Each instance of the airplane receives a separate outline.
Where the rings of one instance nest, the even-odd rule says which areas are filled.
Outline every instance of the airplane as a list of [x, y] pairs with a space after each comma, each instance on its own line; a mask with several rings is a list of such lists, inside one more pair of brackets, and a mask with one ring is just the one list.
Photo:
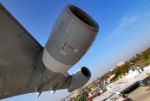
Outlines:
[[95, 39], [99, 30], [99, 26], [95, 20], [85, 12], [76, 6], [71, 4], [66, 6], [58, 17], [47, 42], [44, 47], [35, 39], [32, 36], [16, 19], [0, 2], [0, 99], [6, 98], [23, 94], [37, 92], [38, 96], [44, 91], [51, 91], [52, 94], [57, 90], [64, 89], [68, 89], [69, 92], [71, 92], [84, 86], [89, 80], [91, 76], [90, 70], [86, 67], [81, 67], [80, 70], [73, 74], [69, 74], [67, 71], [75, 64], [80, 60], [90, 47]]

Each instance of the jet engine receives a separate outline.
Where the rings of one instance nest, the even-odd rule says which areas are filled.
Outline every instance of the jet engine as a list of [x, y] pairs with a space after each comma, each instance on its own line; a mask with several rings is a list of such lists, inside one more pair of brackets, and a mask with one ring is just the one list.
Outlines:
[[99, 29], [99, 27], [97, 23], [95, 22], [93, 18], [92, 18], [87, 14], [79, 8], [73, 5], [68, 5], [62, 12], [56, 21], [50, 36], [46, 45], [43, 53], [42, 60], [45, 66], [45, 67], [54, 72], [63, 74], [71, 67], [80, 60], [80, 59], [87, 51], [93, 42], [96, 36]]
[[68, 88], [68, 91], [71, 92], [74, 90], [79, 88], [85, 85], [89, 80], [91, 76], [91, 73], [89, 69], [85, 67], [82, 67], [81, 70], [72, 75], [72, 77], [70, 85]]

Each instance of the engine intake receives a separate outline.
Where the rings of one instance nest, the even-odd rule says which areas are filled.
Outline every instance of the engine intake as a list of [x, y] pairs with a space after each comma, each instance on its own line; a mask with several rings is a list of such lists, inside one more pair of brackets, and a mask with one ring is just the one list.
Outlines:
[[91, 73], [88, 68], [84, 67], [81, 68], [81, 72], [84, 76], [88, 77], [91, 77]]
[[96, 28], [94, 29], [98, 29], [98, 25], [97, 24], [93, 19], [94, 18], [92, 18], [82, 10], [79, 8], [73, 5], [70, 5], [68, 6], [70, 10], [75, 16], [86, 24], [88, 24], [90, 26]]

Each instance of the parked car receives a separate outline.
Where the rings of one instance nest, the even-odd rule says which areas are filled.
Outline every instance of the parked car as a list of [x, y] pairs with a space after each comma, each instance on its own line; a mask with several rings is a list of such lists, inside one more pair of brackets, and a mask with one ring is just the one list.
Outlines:
[[95, 89], [91, 91], [88, 95], [88, 100], [92, 101], [92, 99], [96, 97], [101, 95], [100, 91], [98, 90], [100, 89]]
[[145, 78], [144, 80], [140, 80], [139, 82], [139, 86], [146, 86], [150, 84], [150, 77]]

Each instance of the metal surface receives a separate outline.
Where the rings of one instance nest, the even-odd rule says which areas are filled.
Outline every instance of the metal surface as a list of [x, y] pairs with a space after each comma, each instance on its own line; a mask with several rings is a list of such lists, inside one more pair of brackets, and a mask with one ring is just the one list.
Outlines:
[[[0, 98], [3, 98], [11, 96], [35, 91], [34, 88], [39, 86], [42, 81], [40, 79], [42, 73], [45, 68], [44, 66], [36, 67], [36, 62], [39, 55], [42, 51], [43, 47], [24, 29], [8, 11], [0, 4], [0, 81], [0, 96], [1, 94]], [[35, 81], [32, 80], [34, 79]]]
[[[69, 88], [69, 87], [74, 80], [80, 81], [82, 83], [81, 87], [88, 81], [90, 77], [85, 80], [81, 75], [78, 75], [79, 79], [77, 78], [73, 78], [74, 76], [69, 75], [65, 76], [64, 73], [82, 57], [88, 49], [92, 43], [96, 36], [98, 29], [98, 27], [94, 20], [77, 7], [71, 5], [66, 7], [65, 9], [56, 22], [54, 29], [50, 38], [49, 39], [45, 48], [42, 47], [18, 21], [0, 4], [0, 99], [9, 97], [22, 94], [36, 92], [40, 93], [43, 91], [52, 90], [52, 91]], [[85, 19], [83, 21], [82, 15]], [[72, 9], [72, 11], [69, 10]]]
[[[97, 35], [99, 29], [98, 25], [94, 20], [94, 19], [90, 17], [90, 16], [80, 9], [72, 5], [68, 5], [62, 12], [58, 18], [54, 26], [48, 41], [45, 49], [49, 54], [50, 56], [54, 58], [54, 60], [63, 64], [67, 66], [57, 66], [57, 68], [56, 72], [63, 73], [65, 72], [73, 66], [71, 65], [73, 65], [78, 62], [81, 58], [87, 51], [93, 42], [95, 38]], [[54, 70], [54, 69], [56, 65], [54, 63], [53, 65], [55, 66], [51, 66], [50, 67], [49, 62], [44, 62], [47, 68]], [[49, 55], [45, 55], [45, 57], [43, 57], [44, 59]]]
[[72, 76], [72, 80], [70, 86], [68, 87], [68, 91], [71, 92], [76, 89], [80, 88], [81, 87], [86, 83], [88, 82], [91, 76], [91, 73], [88, 68], [84, 67], [82, 67], [80, 71], [78, 71], [74, 74]]

